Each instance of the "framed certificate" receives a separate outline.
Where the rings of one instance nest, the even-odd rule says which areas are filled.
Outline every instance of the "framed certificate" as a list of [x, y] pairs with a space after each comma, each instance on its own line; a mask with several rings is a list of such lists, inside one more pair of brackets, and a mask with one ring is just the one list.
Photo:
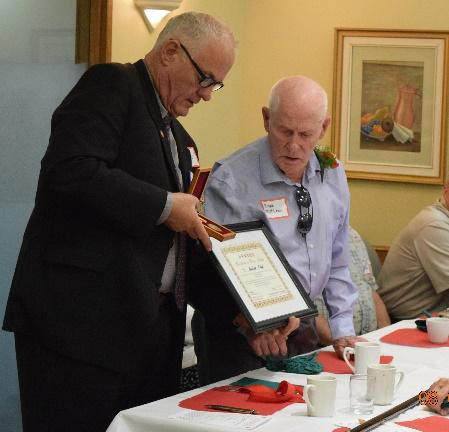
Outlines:
[[290, 316], [303, 317], [317, 316], [317, 310], [312, 301], [291, 268], [267, 227], [262, 221], [225, 225], [237, 234], [234, 238], [223, 242], [212, 239], [212, 251], [210, 255], [212, 261], [240, 308], [255, 333], [261, 332], [285, 325]]

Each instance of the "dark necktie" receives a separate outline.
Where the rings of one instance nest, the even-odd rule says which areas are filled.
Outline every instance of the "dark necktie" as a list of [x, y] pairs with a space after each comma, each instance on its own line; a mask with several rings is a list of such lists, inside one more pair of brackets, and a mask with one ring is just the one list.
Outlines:
[[[177, 255], [175, 277], [174, 295], [176, 304], [179, 310], [183, 312], [185, 305], [186, 272], [186, 233], [177, 233], [175, 243], [177, 247]], [[166, 140], [170, 144], [170, 148], [174, 147], [176, 150], [176, 144], [171, 134], [171, 123], [173, 119], [169, 114], [163, 118], [165, 128]], [[182, 184], [182, 176], [177, 173], [177, 177], [179, 188], [182, 192], [183, 189]], [[176, 169], [177, 159], [179, 160], [179, 154], [177, 158], [173, 157]]]
[[166, 130], [170, 128], [171, 126], [172, 120], [173, 122], [173, 117], [169, 114], [168, 114], [164, 116], [163, 119], [164, 126]]
[[178, 233], [178, 253], [176, 266], [175, 289], [175, 298], [176, 304], [179, 310], [183, 312], [185, 305], [186, 276], [186, 242], [187, 238], [185, 233]]

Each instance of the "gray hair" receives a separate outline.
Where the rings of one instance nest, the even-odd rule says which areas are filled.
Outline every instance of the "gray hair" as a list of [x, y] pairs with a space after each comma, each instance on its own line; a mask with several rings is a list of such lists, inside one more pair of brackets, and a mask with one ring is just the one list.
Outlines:
[[[306, 77], [300, 76], [296, 77], [289, 77], [283, 78], [276, 83], [275, 83], [270, 92], [268, 103], [268, 107], [271, 113], [275, 113], [278, 109], [280, 105], [282, 88], [288, 86], [290, 90], [288, 95], [291, 95], [295, 93], [302, 96], [308, 96], [317, 95], [320, 101], [319, 112], [323, 120], [327, 114], [328, 104], [327, 92], [316, 82]], [[306, 83], [308, 88], [304, 88]]]
[[[194, 12], [187, 12], [171, 18], [159, 35], [154, 48], [159, 48], [163, 43], [172, 38], [178, 38], [185, 42], [202, 42], [211, 38], [219, 40], [224, 39], [228, 39], [234, 48], [236, 47], [236, 41], [232, 32], [227, 25], [210, 15], [204, 13]], [[197, 44], [192, 45], [194, 51]]]

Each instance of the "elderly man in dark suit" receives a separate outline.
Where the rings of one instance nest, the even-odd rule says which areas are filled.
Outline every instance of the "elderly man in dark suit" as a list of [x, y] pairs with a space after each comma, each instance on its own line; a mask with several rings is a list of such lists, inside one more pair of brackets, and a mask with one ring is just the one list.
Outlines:
[[104, 431], [119, 410], [168, 396], [176, 392], [181, 366], [185, 319], [185, 258], [190, 238], [198, 239], [210, 250], [210, 241], [195, 211], [197, 199], [185, 193], [189, 185], [196, 148], [191, 138], [175, 118], [187, 115], [194, 103], [210, 100], [213, 91], [219, 89], [234, 61], [235, 43], [232, 33], [224, 24], [209, 15], [191, 12], [171, 19], [148, 54], [135, 64], [108, 64], [95, 66], [87, 71], [56, 110], [52, 118], [50, 144], [42, 161], [35, 206], [25, 233], [6, 310], [4, 329], [15, 333], [16, 347], [24, 431]]

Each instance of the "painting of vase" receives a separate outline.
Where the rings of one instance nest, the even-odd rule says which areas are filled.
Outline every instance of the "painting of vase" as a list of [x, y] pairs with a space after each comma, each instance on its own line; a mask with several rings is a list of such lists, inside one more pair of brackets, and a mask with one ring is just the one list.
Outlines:
[[421, 152], [422, 102], [424, 64], [420, 62], [381, 61], [370, 61], [364, 60], [362, 74], [362, 89], [360, 135], [360, 148], [366, 150], [383, 150], [407, 152]]

